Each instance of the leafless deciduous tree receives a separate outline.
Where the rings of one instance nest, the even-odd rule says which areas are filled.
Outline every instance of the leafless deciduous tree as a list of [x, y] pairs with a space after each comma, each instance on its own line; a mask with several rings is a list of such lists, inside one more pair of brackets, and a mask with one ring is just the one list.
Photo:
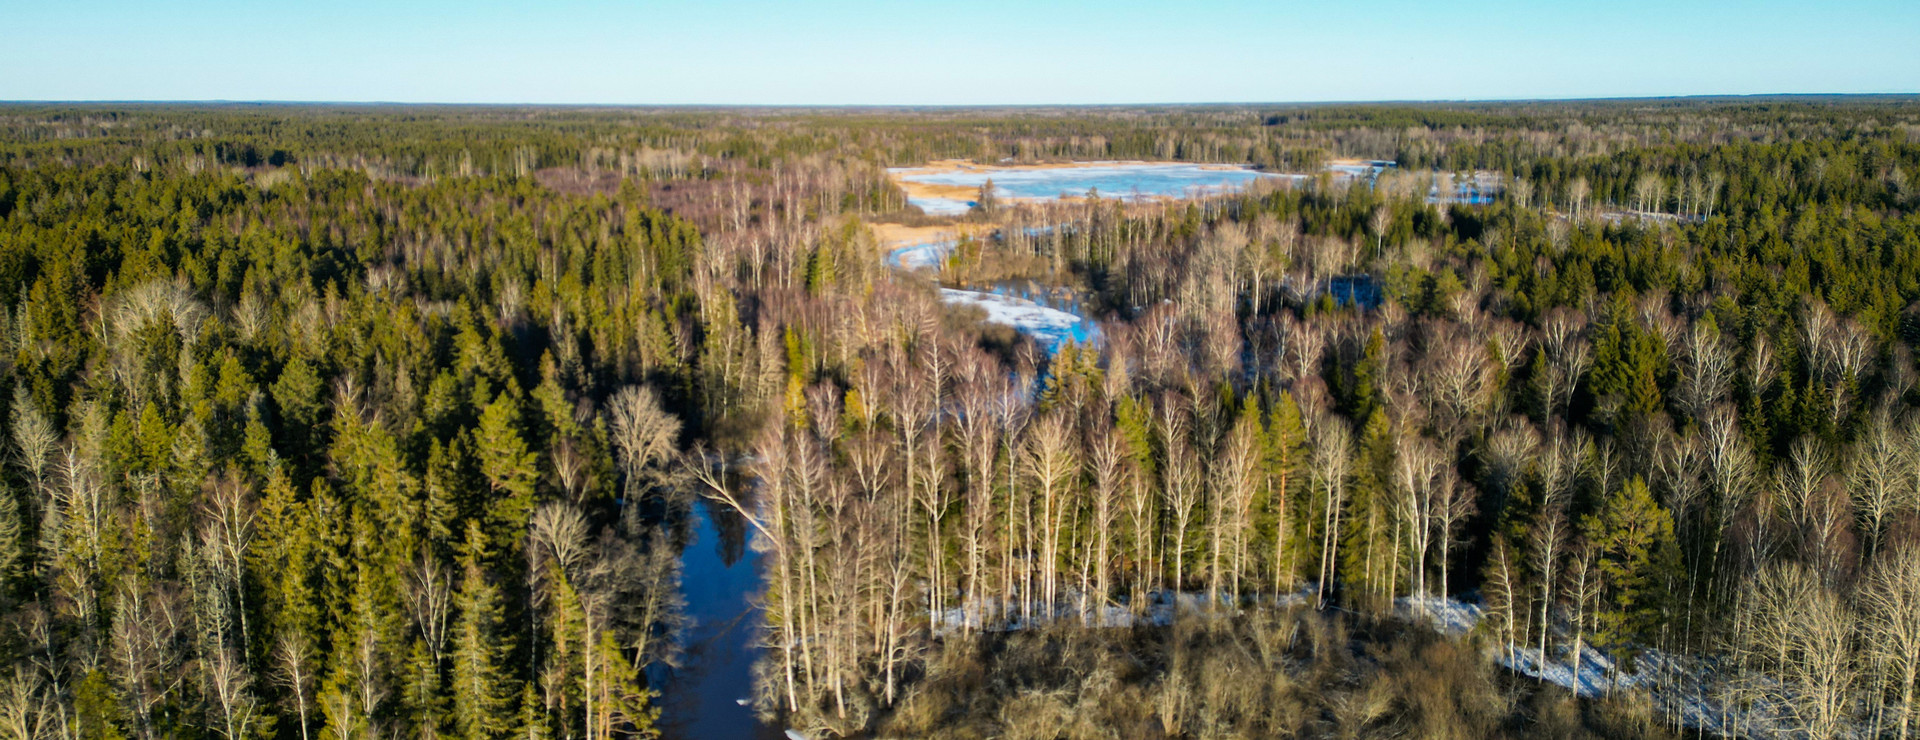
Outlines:
[[628, 386], [615, 393], [609, 403], [609, 430], [627, 479], [627, 494], [630, 498], [634, 492], [632, 487], [642, 479], [647, 470], [668, 460], [673, 454], [681, 426], [678, 420], [663, 410], [654, 391], [647, 386]]
[[1545, 353], [1544, 371], [1537, 380], [1546, 417], [1554, 417], [1564, 413], [1580, 378], [1592, 363], [1591, 348], [1584, 335], [1587, 321], [1584, 316], [1562, 308], [1555, 308], [1545, 319], [1540, 351]]
[[1920, 719], [1920, 707], [1916, 707], [1916, 691], [1920, 677], [1920, 549], [1909, 545], [1883, 553], [1869, 572], [1860, 589], [1865, 647], [1872, 659], [1880, 689], [1896, 698], [1892, 713], [1898, 737], [1904, 740], [1912, 736], [1915, 722]]
[[206, 675], [206, 690], [219, 716], [218, 730], [229, 740], [240, 740], [252, 736], [252, 729], [259, 721], [260, 707], [253, 695], [251, 674], [240, 658], [229, 649], [222, 647], [201, 659], [207, 664], [203, 669]]
[[1587, 200], [1591, 193], [1591, 188], [1587, 180], [1583, 177], [1577, 177], [1567, 185], [1567, 198], [1572, 214], [1572, 218], [1577, 221], [1581, 219], [1584, 214], [1584, 208]]
[[275, 642], [273, 650], [274, 678], [286, 691], [295, 711], [301, 740], [308, 740], [314, 676], [313, 661], [313, 651], [302, 633], [295, 631], [287, 631], [280, 634]]
[[1024, 462], [1028, 473], [1037, 489], [1039, 510], [1034, 523], [1040, 528], [1039, 549], [1034, 555], [1039, 564], [1041, 584], [1039, 598], [1043, 607], [1050, 613], [1058, 603], [1059, 589], [1058, 565], [1063, 554], [1061, 548], [1069, 499], [1072, 495], [1073, 482], [1079, 474], [1080, 461], [1074, 443], [1073, 431], [1061, 414], [1042, 416], [1031, 429], [1030, 444]]
[[1902, 488], [1902, 460], [1912, 453], [1910, 444], [1901, 430], [1895, 429], [1889, 414], [1882, 409], [1871, 416], [1846, 461], [1846, 475], [1847, 485], [1865, 542], [1861, 552], [1862, 561], [1872, 557], [1878, 550], [1890, 520], [1911, 499], [1913, 488]]
[[1589, 446], [1584, 440], [1557, 427], [1549, 433], [1539, 466], [1539, 510], [1529, 536], [1530, 558], [1539, 581], [1540, 597], [1539, 650], [1543, 660], [1547, 657], [1552, 612], [1557, 604], [1560, 590], [1558, 567], [1572, 530], [1567, 508], [1573, 494], [1574, 478], [1580, 459], [1586, 456]]
[[35, 672], [21, 668], [0, 682], [0, 734], [22, 740], [44, 740], [64, 736], [68, 729]]
[[1697, 322], [1687, 331], [1677, 398], [1688, 417], [1698, 419], [1726, 398], [1734, 373], [1734, 356], [1726, 347], [1716, 327], [1702, 322]]
[[1321, 539], [1317, 586], [1319, 607], [1324, 608], [1333, 585], [1334, 572], [1338, 559], [1338, 543], [1348, 481], [1350, 434], [1342, 420], [1324, 420], [1313, 424], [1313, 449], [1311, 454], [1312, 480], [1320, 499], [1321, 525]]
[[1526, 598], [1521, 580], [1522, 563], [1519, 554], [1505, 536], [1496, 536], [1486, 567], [1484, 589], [1486, 608], [1498, 621], [1494, 623], [1495, 634], [1501, 639], [1508, 662], [1513, 662], [1516, 651], [1516, 643], [1523, 639], [1523, 632], [1529, 619], [1524, 615]]
[[1439, 514], [1437, 498], [1440, 470], [1445, 464], [1437, 447], [1428, 439], [1404, 429], [1396, 438], [1396, 452], [1394, 459], [1396, 510], [1408, 535], [1408, 562], [1414, 596], [1423, 600], [1427, 594], [1426, 571]]
[[1489, 404], [1490, 379], [1493, 374], [1486, 351], [1486, 343], [1463, 330], [1440, 331], [1428, 349], [1419, 375], [1429, 380], [1433, 410], [1429, 417], [1436, 421], [1452, 436], [1476, 421]]
[[1643, 212], [1650, 212], [1663, 208], [1667, 183], [1657, 174], [1649, 172], [1643, 174], [1635, 181], [1634, 194], [1636, 205], [1636, 210]]
[[1748, 659], [1778, 683], [1757, 682], [1752, 684], [1761, 697], [1787, 709], [1799, 730], [1814, 738], [1839, 738], [1847, 721], [1857, 671], [1850, 646], [1855, 636], [1855, 616], [1844, 601], [1811, 570], [1794, 562], [1771, 564], [1748, 584], [1751, 625], [1745, 650]]
[[1723, 405], [1710, 411], [1702, 427], [1709, 484], [1715, 498], [1712, 507], [1716, 530], [1711, 561], [1719, 564], [1724, 541], [1735, 520], [1744, 511], [1756, 492], [1753, 452], [1731, 409]]

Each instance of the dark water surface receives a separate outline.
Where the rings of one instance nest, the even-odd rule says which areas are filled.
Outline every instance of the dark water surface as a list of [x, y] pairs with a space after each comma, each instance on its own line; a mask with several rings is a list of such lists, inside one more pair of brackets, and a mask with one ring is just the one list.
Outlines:
[[760, 652], [756, 645], [760, 614], [753, 598], [762, 586], [759, 571], [761, 556], [750, 547], [750, 529], [734, 510], [702, 498], [691, 506], [691, 536], [681, 554], [681, 586], [691, 624], [684, 634], [685, 653], [680, 668], [658, 671], [655, 684], [661, 691], [663, 737], [673, 740], [749, 740], [784, 737], [783, 733], [756, 720], [753, 709], [739, 702], [753, 696], [752, 667]]

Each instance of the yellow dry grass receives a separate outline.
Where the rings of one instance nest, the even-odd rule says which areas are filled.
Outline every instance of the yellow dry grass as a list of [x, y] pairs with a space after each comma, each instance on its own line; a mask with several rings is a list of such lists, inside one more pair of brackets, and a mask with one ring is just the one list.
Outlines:
[[991, 234], [996, 226], [990, 223], [960, 223], [944, 225], [916, 226], [883, 223], [871, 225], [878, 242], [888, 251], [906, 246], [945, 240], [955, 240], [969, 235], [979, 238]]

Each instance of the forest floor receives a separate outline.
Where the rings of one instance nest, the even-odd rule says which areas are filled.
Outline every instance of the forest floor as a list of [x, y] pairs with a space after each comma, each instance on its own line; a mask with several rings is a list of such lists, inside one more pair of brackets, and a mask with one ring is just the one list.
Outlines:
[[[1781, 709], [1749, 692], [1736, 692], [1733, 687], [1766, 680], [1752, 675], [1727, 676], [1725, 668], [1712, 659], [1669, 653], [1653, 648], [1635, 647], [1622, 651], [1602, 651], [1589, 644], [1582, 647], [1577, 660], [1569, 649], [1543, 659], [1540, 648], [1490, 642], [1484, 648], [1495, 662], [1519, 675], [1558, 685], [1585, 699], [1597, 699], [1622, 691], [1644, 691], [1663, 712], [1678, 719], [1681, 725], [1713, 734], [1758, 737], [1781, 737], [1791, 735]], [[1449, 637], [1464, 637], [1473, 631], [1485, 613], [1478, 605], [1444, 597], [1402, 598], [1395, 600], [1395, 617], [1416, 623], [1425, 623]], [[1618, 652], [1627, 657], [1616, 658], [1608, 652]]]
[[[1515, 675], [1562, 687], [1581, 699], [1597, 700], [1622, 692], [1642, 692], [1662, 711], [1684, 726], [1711, 734], [1773, 737], [1790, 735], [1780, 709], [1749, 694], [1732, 692], [1729, 687], [1759, 679], [1744, 675], [1731, 680], [1714, 660], [1671, 654], [1652, 648], [1635, 648], [1617, 657], [1585, 644], [1575, 665], [1571, 650], [1561, 650], [1543, 660], [1539, 648], [1487, 641], [1482, 648], [1486, 657]], [[1064, 603], [1051, 614], [1031, 620], [1020, 618], [988, 628], [987, 633], [1022, 632], [1044, 626], [1046, 622], [1077, 624], [1094, 629], [1128, 629], [1140, 626], [1170, 628], [1176, 620], [1228, 617], [1233, 611], [1209, 611], [1205, 593], [1154, 593], [1140, 614], [1121, 604], [1090, 610]], [[1395, 601], [1392, 619], [1429, 628], [1450, 640], [1467, 640], [1486, 615], [1478, 604], [1437, 596], [1418, 599], [1403, 597]], [[963, 632], [968, 624], [988, 613], [1011, 608], [1006, 604], [948, 608], [934, 618], [936, 635]], [[1312, 598], [1311, 585], [1263, 605], [1284, 609], [1308, 605]]]

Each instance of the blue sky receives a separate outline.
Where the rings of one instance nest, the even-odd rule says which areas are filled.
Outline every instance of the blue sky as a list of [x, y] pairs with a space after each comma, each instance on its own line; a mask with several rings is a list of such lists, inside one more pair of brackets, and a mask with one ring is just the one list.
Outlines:
[[1554, 98], [1718, 94], [1920, 92], [1920, 0], [1670, 2], [1167, 2], [803, 2], [796, 0], [461, 2], [226, 0], [0, 0], [0, 100], [270, 100], [652, 104], [989, 104]]

